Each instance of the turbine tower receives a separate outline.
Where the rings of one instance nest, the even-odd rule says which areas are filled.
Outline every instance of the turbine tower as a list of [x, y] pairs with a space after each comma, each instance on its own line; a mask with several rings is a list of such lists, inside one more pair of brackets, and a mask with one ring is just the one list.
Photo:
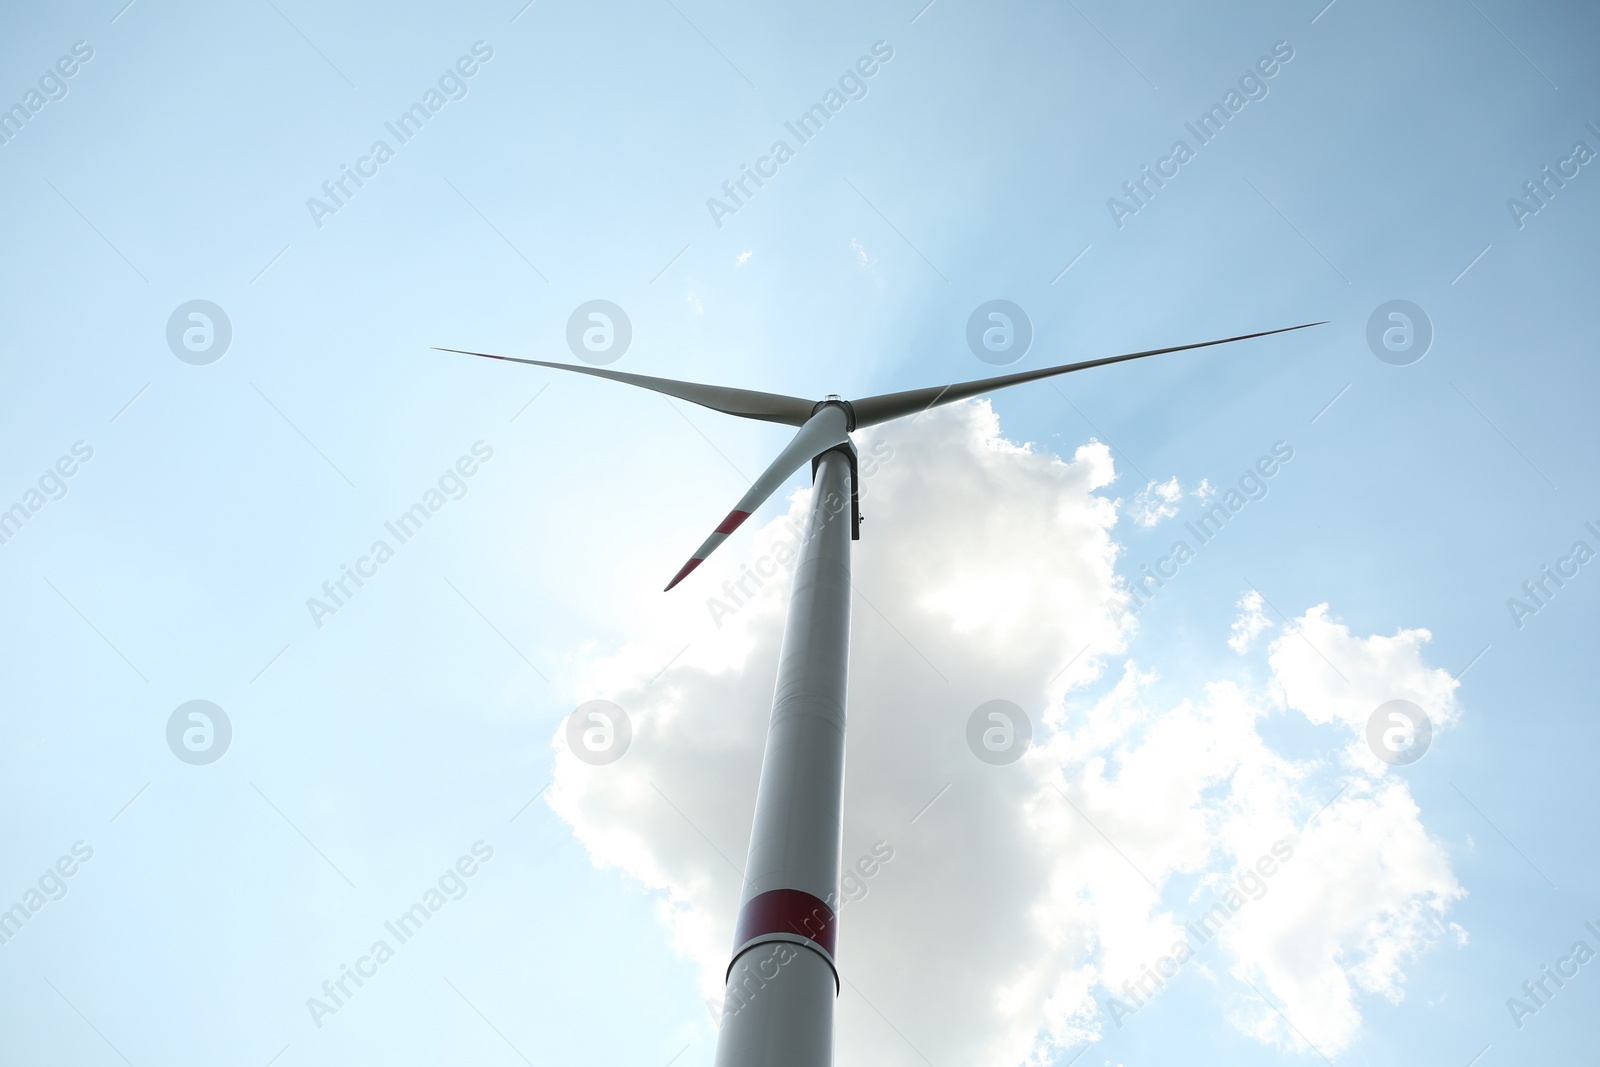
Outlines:
[[799, 431], [665, 587], [669, 591], [693, 571], [805, 462], [812, 464], [814, 490], [795, 573], [783, 638], [731, 959], [725, 978], [725, 1003], [715, 1067], [832, 1067], [834, 1002], [840, 989], [836, 916], [841, 864], [850, 593], [850, 541], [859, 538], [858, 469], [850, 432], [1000, 389], [1094, 367], [1298, 330], [1310, 324], [846, 401], [834, 395], [818, 400], [663, 379], [609, 370], [452, 349], [446, 351], [585, 374], [633, 385], [740, 417], [797, 426]]

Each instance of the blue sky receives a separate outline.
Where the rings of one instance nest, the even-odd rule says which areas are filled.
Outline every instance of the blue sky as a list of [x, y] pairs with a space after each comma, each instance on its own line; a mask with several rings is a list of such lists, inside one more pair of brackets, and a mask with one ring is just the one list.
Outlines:
[[[827, 5], [769, 11], [698, 3], [426, 5], [329, 11], [279, 0], [222, 11], [138, 1], [9, 12], [0, 42], [0, 104], [20, 103], [79, 41], [93, 53], [0, 149], [7, 254], [0, 262], [0, 506], [11, 506], [80, 441], [93, 453], [0, 549], [7, 730], [0, 905], [16, 900], [80, 840], [95, 854], [0, 952], [7, 1061], [312, 1063], [452, 1060], [710, 1064], [714, 1042], [695, 964], [670, 941], [657, 890], [590, 862], [592, 845], [535, 795], [555, 776], [554, 736], [605, 660], [676, 617], [658, 590], [785, 440], [785, 433], [617, 387], [432, 352], [435, 344], [568, 361], [567, 316], [584, 300], [614, 300], [634, 326], [620, 370], [808, 395], [876, 393], [991, 374], [963, 341], [972, 308], [1001, 297], [1027, 311], [1035, 339], [1018, 369], [1325, 319], [1316, 331], [1101, 370], [995, 395], [1003, 435], [1067, 457], [1093, 439], [1113, 449], [1116, 500], [1176, 476], [1185, 510], [1151, 529], [1123, 518], [1113, 529], [1125, 580], [1170, 549], [1203, 481], [1225, 487], [1281, 440], [1295, 459], [1140, 615], [1125, 647], [1067, 701], [1078, 709], [1111, 692], [1126, 657], [1161, 671], [1153, 694], [1174, 706], [1221, 674], [1264, 684], [1267, 668], [1220, 645], [1252, 585], [1280, 624], [1322, 603], [1356, 636], [1428, 629], [1427, 664], [1460, 676], [1459, 717], [1401, 777], [1462, 889], [1447, 916], [1467, 934], [1406, 958], [1403, 1001], [1367, 995], [1347, 1057], [1378, 1063], [1568, 1061], [1592, 1046], [1600, 980], [1589, 966], [1519, 1030], [1504, 1003], [1600, 920], [1592, 835], [1595, 564], [1518, 625], [1506, 603], [1581, 540], [1600, 550], [1600, 478], [1593, 469], [1595, 162], [1519, 224], [1506, 202], [1583, 142], [1600, 152], [1593, 14], [1474, 0], [1391, 9], [1354, 0], [1294, 5]], [[1317, 1062], [1316, 1053], [1245, 1036], [1219, 1007], [1220, 966], [1086, 1053], [1082, 1063], [1156, 1062], [1209, 1041], [1238, 1063]], [[460, 897], [320, 1029], [304, 1003], [479, 840], [494, 850]], [[706, 206], [879, 41], [894, 53], [830, 122], [720, 227]], [[1293, 57], [1146, 205], [1119, 225], [1107, 203], [1282, 41]], [[320, 628], [305, 605], [479, 443], [493, 456]], [[164, 735], [172, 710], [194, 698], [218, 703], [234, 728], [226, 756], [201, 768], [174, 759]], [[1422, 307], [1435, 336], [1421, 361], [1393, 367], [1367, 347], [1368, 316], [1396, 298]], [[165, 340], [173, 309], [200, 298], [225, 310], [233, 340], [216, 363], [181, 362]], [[478, 44], [487, 57], [414, 139], [398, 145], [385, 129]], [[395, 155], [320, 226], [306, 203], [381, 138]], [[1288, 715], [1261, 727], [1279, 751], [1304, 756], [1326, 740]], [[693, 609], [733, 570], [709, 568], [704, 587], [674, 590]], [[749, 537], [725, 545], [730, 569], [753, 552]]]

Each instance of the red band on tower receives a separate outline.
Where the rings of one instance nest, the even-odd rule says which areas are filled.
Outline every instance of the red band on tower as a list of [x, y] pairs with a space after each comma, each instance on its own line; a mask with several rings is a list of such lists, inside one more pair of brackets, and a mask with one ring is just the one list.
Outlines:
[[830, 957], [834, 955], [837, 926], [837, 916], [824, 901], [804, 891], [793, 889], [778, 889], [759, 894], [747, 902], [740, 911], [735, 942], [736, 949], [765, 934], [782, 933], [807, 938], [822, 947]]

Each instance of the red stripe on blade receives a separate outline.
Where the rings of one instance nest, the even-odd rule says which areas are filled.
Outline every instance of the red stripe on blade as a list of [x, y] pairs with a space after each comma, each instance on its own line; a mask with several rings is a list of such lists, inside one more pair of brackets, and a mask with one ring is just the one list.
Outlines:
[[735, 530], [749, 517], [751, 513], [735, 509], [731, 511], [714, 532], [722, 534], [730, 534]]
[[806, 937], [823, 947], [831, 957], [834, 953], [837, 920], [833, 910], [822, 900], [804, 891], [793, 889], [778, 889], [759, 894], [746, 903], [740, 911], [735, 942], [735, 949], [764, 934], [785, 933]]
[[664, 591], [669, 591], [698, 566], [703, 561], [698, 558], [691, 558], [683, 567], [666, 587]]

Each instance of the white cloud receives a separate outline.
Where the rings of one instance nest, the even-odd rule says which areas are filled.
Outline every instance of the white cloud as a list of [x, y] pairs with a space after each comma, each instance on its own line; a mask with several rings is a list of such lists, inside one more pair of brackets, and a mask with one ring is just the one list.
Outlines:
[[1210, 483], [1208, 478], [1203, 478], [1192, 494], [1204, 504], [1214, 497], [1216, 493], [1216, 488]]
[[[1096, 493], [1114, 479], [1110, 452], [1098, 442], [1077, 449], [1070, 461], [1004, 439], [988, 403], [974, 401], [860, 435], [862, 455], [888, 453], [863, 487], [864, 536], [855, 547], [845, 861], [885, 840], [896, 852], [842, 918], [841, 957], [848, 980], [838, 1006], [838, 1063], [922, 1064], [920, 1049], [941, 1061], [1039, 1065], [1111, 1027], [1104, 1000], [1169, 951], [1183, 926], [1279, 840], [1295, 853], [1180, 978], [1211, 983], [1243, 1031], [1284, 1046], [1295, 1040], [1241, 979], [1254, 983], [1328, 1055], [1356, 1039], [1364, 995], [1401, 996], [1405, 961], [1439, 935], [1444, 911], [1460, 893], [1440, 847], [1428, 837], [1403, 780], [1354, 760], [1293, 760], [1272, 750], [1257, 724], [1287, 712], [1338, 726], [1356, 744], [1375, 697], [1408, 696], [1445, 721], [1455, 713], [1450, 688], [1420, 658], [1425, 630], [1359, 639], [1314, 607], [1270, 647], [1271, 684], [1259, 692], [1222, 677], [1172, 707], [1150, 699], [1158, 673], [1122, 658], [1128, 637], [1109, 612], [1117, 586], [1114, 504]], [[550, 800], [598, 865], [617, 869], [656, 891], [671, 945], [700, 966], [703, 997], [721, 997], [788, 590], [785, 572], [766, 582], [719, 630], [710, 624], [703, 600], [789, 535], [775, 519], [742, 543], [736, 537], [685, 586], [679, 615], [611, 657], [590, 662], [586, 693], [616, 700], [633, 716], [634, 746], [614, 765], [590, 768], [565, 751], [560, 736]], [[964, 746], [965, 719], [980, 702], [1011, 699], [1032, 714], [1036, 747], [1020, 762], [1001, 768], [979, 762]], [[1360, 692], [1349, 693], [1304, 641], [1314, 641]], [[790, 497], [789, 516], [803, 516], [807, 490]], [[1099, 680], [1097, 699], [1078, 695]]]
[[1236, 1016], [1246, 1031], [1284, 1047], [1303, 1048], [1306, 1040], [1329, 1056], [1345, 1049], [1360, 1034], [1360, 994], [1378, 994], [1397, 1004], [1403, 997], [1403, 963], [1428, 945], [1443, 940], [1448, 928], [1443, 918], [1450, 904], [1462, 895], [1442, 849], [1428, 837], [1408, 789], [1398, 778], [1383, 782], [1352, 781], [1295, 841], [1296, 855], [1273, 880], [1269, 893], [1241, 915], [1240, 924], [1224, 931], [1221, 944], [1234, 956], [1230, 973], [1275, 998], [1277, 1011], [1247, 987], [1235, 988]]
[[849, 243], [850, 249], [855, 253], [858, 258], [859, 265], [865, 267], [869, 262], [869, 257], [867, 252], [864, 247], [856, 238], [852, 237]]
[[1376, 776], [1390, 768], [1371, 753], [1365, 741], [1366, 723], [1377, 706], [1392, 699], [1407, 699], [1419, 705], [1430, 718], [1435, 735], [1455, 722], [1459, 714], [1454, 695], [1459, 684], [1446, 669], [1429, 667], [1422, 658], [1422, 648], [1432, 637], [1427, 629], [1400, 630], [1392, 637], [1374, 635], [1364, 639], [1353, 636], [1346, 626], [1330, 618], [1325, 602], [1310, 609], [1271, 644], [1269, 655], [1275, 694], [1284, 704], [1315, 724], [1339, 723], [1350, 729], [1350, 739], [1344, 755], [1348, 763]]
[[1179, 513], [1178, 502], [1183, 494], [1177, 477], [1173, 476], [1164, 483], [1150, 482], [1135, 494], [1131, 507], [1132, 518], [1141, 527], [1152, 528], [1165, 519], [1174, 517]]
[[1243, 654], [1248, 651], [1258, 636], [1273, 624], [1262, 611], [1264, 600], [1259, 591], [1251, 590], [1243, 595], [1237, 604], [1240, 613], [1233, 622], [1228, 644], [1236, 653]]
[[738, 254], [736, 258], [736, 268], [742, 267], [753, 255], [753, 250], [748, 250]]

